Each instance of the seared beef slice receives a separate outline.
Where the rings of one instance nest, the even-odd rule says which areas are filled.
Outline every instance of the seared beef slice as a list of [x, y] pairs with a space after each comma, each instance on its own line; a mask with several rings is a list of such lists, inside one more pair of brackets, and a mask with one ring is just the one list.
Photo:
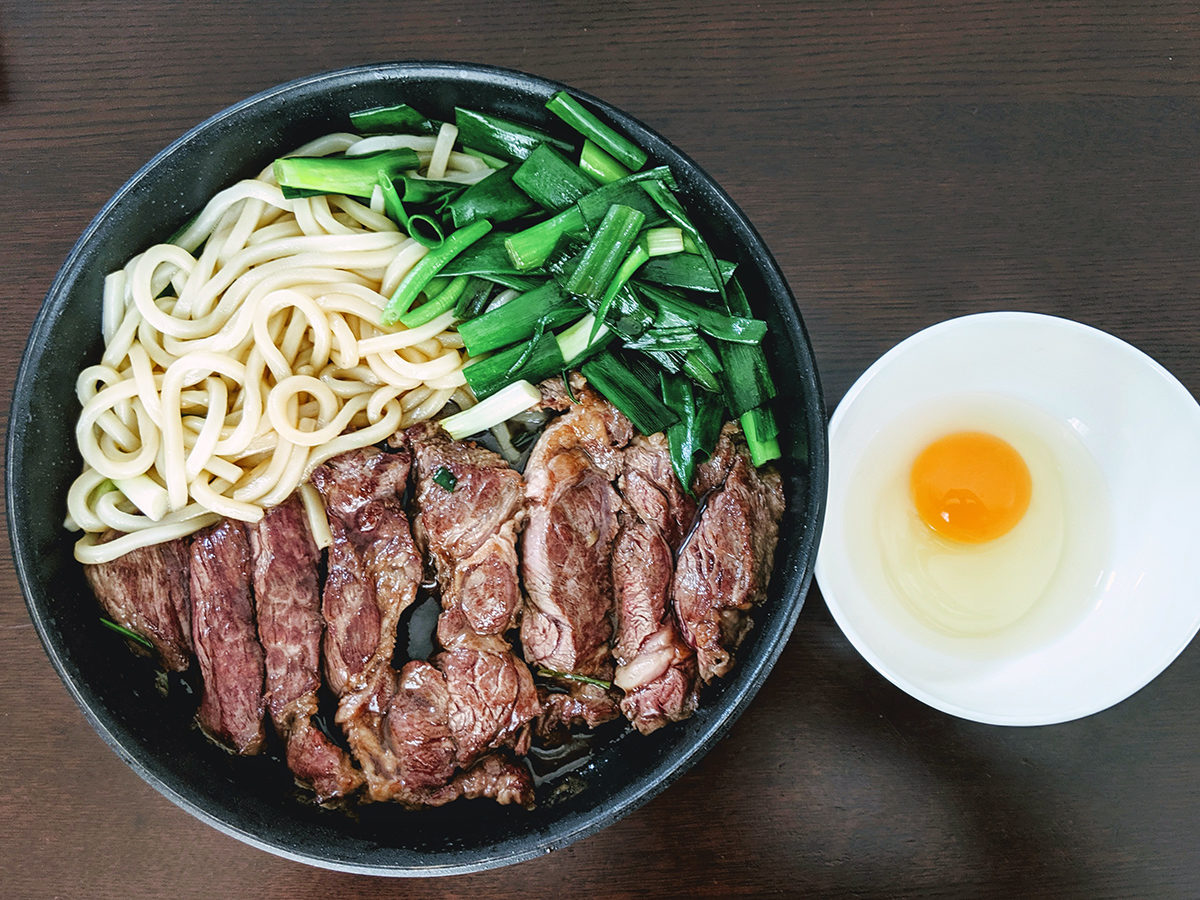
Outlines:
[[411, 463], [407, 453], [384, 453], [372, 447], [339, 455], [316, 469], [311, 479], [324, 498], [332, 538], [321, 608], [325, 619], [324, 664], [328, 684], [339, 697], [337, 721], [343, 727], [353, 753], [362, 768], [370, 800], [394, 799], [405, 790], [397, 773], [397, 763], [384, 741], [384, 717], [395, 689], [396, 676], [391, 664], [399, 617], [415, 597], [421, 575], [421, 564], [400, 499]]
[[[501, 802], [530, 802], [533, 788], [526, 774], [514, 774], [507, 762], [484, 757], [470, 771], [455, 774], [460, 752], [452, 731], [453, 699], [443, 673], [424, 661], [409, 661], [398, 674], [391, 664], [399, 615], [415, 598], [423, 567], [400, 499], [412, 459], [406, 452], [386, 453], [370, 448], [338, 456], [317, 469], [312, 479], [325, 498], [332, 536], [323, 604], [326, 621], [325, 664], [328, 679], [340, 696], [337, 717], [364, 775], [367, 800], [393, 800], [413, 808], [442, 804], [461, 796], [492, 796]], [[479, 767], [500, 773], [492, 779], [472, 774]]]
[[[436, 423], [425, 423], [408, 430], [406, 438], [412, 448], [416, 470], [414, 536], [433, 561], [442, 594], [443, 610], [452, 614], [439, 624], [439, 639], [444, 647], [450, 647], [458, 634], [467, 631], [480, 635], [502, 635], [515, 626], [521, 604], [515, 546], [518, 532], [524, 523], [524, 483], [521, 475], [496, 454], [469, 441], [452, 441]], [[439, 483], [439, 477], [453, 484], [452, 490]]]
[[278, 735], [286, 741], [288, 765], [300, 781], [311, 786], [321, 801], [351, 793], [362, 781], [345, 752], [325, 736], [311, 719], [318, 711], [317, 691], [320, 685], [320, 644], [323, 631], [317, 568], [319, 554], [311, 534], [302, 503], [295, 494], [282, 504], [267, 511], [262, 519], [249, 530], [258, 632], [265, 654], [267, 704]]
[[204, 686], [197, 718], [207, 733], [242, 754], [258, 753], [264, 740], [264, 653], [257, 639], [251, 595], [250, 551], [245, 527], [237, 521], [227, 520], [197, 533], [191, 544], [190, 586], [192, 602], [192, 633]]
[[[752, 464], [739, 427], [726, 424], [712, 462], [729, 463], [724, 480], [703, 499], [703, 512], [698, 524], [680, 549], [673, 588], [673, 602], [684, 639], [697, 651], [700, 676], [705, 683], [728, 672], [733, 663], [733, 652], [752, 624], [745, 611], [765, 599], [784, 505], [780, 473], [771, 465], [756, 469]], [[699, 471], [698, 479], [711, 475]]]
[[[535, 687], [527, 665], [513, 654], [504, 634], [516, 625], [521, 599], [515, 543], [524, 518], [523, 479], [501, 457], [472, 443], [451, 441], [438, 425], [429, 423], [410, 429], [406, 436], [414, 452], [416, 477], [414, 530], [418, 541], [433, 559], [442, 595], [443, 610], [438, 621], [438, 641], [445, 650], [434, 661], [444, 675], [449, 695], [449, 726], [457, 748], [457, 763], [466, 767], [487, 749], [513, 744], [522, 753], [528, 746], [528, 722], [541, 711]], [[453, 490], [439, 483], [439, 472], [453, 479]]]
[[663, 433], [651, 436], [636, 436], [624, 453], [625, 468], [618, 482], [627, 507], [621, 512], [622, 526], [614, 546], [612, 567], [617, 613], [617, 637], [612, 650], [617, 663], [614, 683], [624, 691], [621, 710], [642, 733], [650, 733], [670, 721], [679, 721], [695, 710], [697, 695], [695, 655], [680, 636], [669, 604], [675, 554], [694, 518], [697, 505], [683, 490], [671, 466], [669, 448]]
[[[528, 522], [522, 541], [522, 570], [528, 601], [520, 632], [527, 662], [555, 671], [610, 681], [613, 670], [609, 644], [612, 633], [613, 596], [611, 558], [622, 500], [612, 484], [621, 470], [621, 449], [632, 437], [632, 426], [620, 412], [585, 386], [580, 388], [566, 412], [547, 426], [533, 448], [525, 470]], [[597, 686], [570, 682], [569, 693], [549, 695], [550, 716], [582, 718], [590, 727], [618, 714], [613, 701]]]
[[414, 601], [421, 576], [421, 561], [415, 547], [400, 498], [410, 468], [408, 453], [384, 453], [372, 447], [336, 456], [315, 470], [311, 479], [324, 497], [333, 541], [329, 549], [328, 570], [321, 608], [327, 625], [324, 643], [326, 678], [332, 690], [339, 695], [365, 685], [374, 666], [390, 665], [400, 614]]
[[298, 497], [294, 495], [281, 505], [266, 511], [264, 517], [249, 530], [258, 630], [265, 653], [267, 705], [273, 720], [283, 736], [290, 721], [310, 697], [314, 698], [319, 685], [320, 640], [324, 627], [319, 613], [318, 552], [308, 527], [304, 511]]
[[170, 671], [184, 671], [189, 667], [193, 649], [191, 622], [189, 571], [190, 560], [187, 539], [179, 539], [147, 547], [135, 549], [109, 562], [84, 566], [86, 578], [105, 612], [115, 622], [147, 639], [152, 645], [163, 667]]

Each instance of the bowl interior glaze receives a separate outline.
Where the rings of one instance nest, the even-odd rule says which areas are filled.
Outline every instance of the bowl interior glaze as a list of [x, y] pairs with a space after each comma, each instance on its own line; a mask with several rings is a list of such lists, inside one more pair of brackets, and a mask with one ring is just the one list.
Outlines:
[[788, 287], [760, 237], [722, 190], [673, 146], [638, 122], [596, 99], [574, 93], [674, 172], [684, 201], [721, 255], [738, 261], [740, 277], [759, 315], [770, 321], [769, 353], [777, 381], [788, 504], [770, 595], [731, 675], [705, 692], [694, 718], [646, 737], [614, 729], [597, 743], [589, 765], [539, 786], [539, 807], [532, 812], [478, 801], [415, 813], [382, 804], [347, 812], [320, 808], [301, 798], [279, 757], [234, 758], [203, 738], [191, 722], [195, 704], [176, 688], [165, 697], [155, 686], [154, 670], [99, 625], [97, 606], [72, 555], [73, 537], [62, 529], [67, 489], [81, 467], [74, 445], [75, 375], [102, 352], [99, 325], [103, 277], [135, 254], [172, 233], [222, 187], [255, 174], [277, 156], [325, 132], [347, 129], [349, 111], [403, 101], [435, 117], [450, 118], [457, 104], [536, 124], [560, 134], [563, 128], [543, 107], [559, 84], [508, 70], [459, 64], [395, 63], [329, 72], [270, 89], [213, 116], [155, 156], [106, 204], [75, 245], [50, 289], [33, 329], [17, 380], [11, 412], [6, 477], [9, 527], [16, 567], [30, 613], [51, 661], [96, 730], [137, 773], [176, 804], [230, 835], [279, 855], [334, 869], [386, 875], [453, 874], [508, 864], [558, 848], [611, 823], [657, 794], [696, 761], [736, 719], [766, 677], [792, 630], [810, 583], [824, 504], [827, 466], [823, 403], [810, 343]]

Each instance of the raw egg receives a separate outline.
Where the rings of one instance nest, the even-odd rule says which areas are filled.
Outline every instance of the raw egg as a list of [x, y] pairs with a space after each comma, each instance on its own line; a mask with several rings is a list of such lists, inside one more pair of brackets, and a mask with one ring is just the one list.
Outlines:
[[949, 539], [974, 544], [990, 541], [1007, 533], [1022, 519], [1029, 505], [1032, 489], [1030, 471], [1018, 452], [1003, 439], [984, 432], [954, 432], [939, 438], [921, 450], [910, 470], [911, 492], [917, 513], [930, 528]]
[[1110, 541], [1105, 483], [1099, 468], [1069, 425], [1003, 396], [948, 396], [898, 418], [873, 439], [865, 451], [848, 494], [846, 525], [856, 568], [875, 593], [894, 601], [894, 614], [912, 628], [924, 629], [948, 638], [1001, 638], [992, 642], [998, 651], [1008, 636], [1028, 646], [1062, 632], [1081, 616], [1101, 572]]

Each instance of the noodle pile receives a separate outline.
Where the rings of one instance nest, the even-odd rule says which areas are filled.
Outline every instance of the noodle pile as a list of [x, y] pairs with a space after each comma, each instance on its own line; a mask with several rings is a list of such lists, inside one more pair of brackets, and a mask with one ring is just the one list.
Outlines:
[[[75, 433], [85, 467], [68, 494], [68, 527], [85, 531], [74, 552], [83, 563], [107, 562], [133, 549], [187, 535], [224, 517], [253, 522], [304, 484], [316, 465], [342, 452], [380, 442], [400, 428], [434, 416], [451, 400], [464, 407], [474, 403], [461, 371], [466, 358], [450, 311], [417, 328], [379, 326], [381, 311], [400, 280], [427, 251], [381, 212], [382, 205], [335, 195], [286, 200], [269, 170], [220, 192], [174, 242], [152, 246], [105, 279], [103, 309], [104, 352], [101, 361], [80, 373], [76, 389], [82, 408]], [[491, 173], [481, 161], [449, 151], [455, 139], [449, 125], [436, 137], [359, 138], [348, 134], [330, 135], [295, 151], [299, 155], [354, 154], [398, 146], [415, 148], [429, 177], [473, 182]], [[123, 533], [112, 540], [99, 540], [109, 530]]]

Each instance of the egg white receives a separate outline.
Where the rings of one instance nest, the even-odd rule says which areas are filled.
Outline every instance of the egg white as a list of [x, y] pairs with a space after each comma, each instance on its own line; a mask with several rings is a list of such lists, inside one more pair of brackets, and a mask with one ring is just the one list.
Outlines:
[[[1034, 648], [1064, 632], [1083, 615], [1103, 570], [1112, 532], [1105, 481], [1095, 461], [1070, 426], [1034, 408], [998, 395], [948, 395], [899, 417], [874, 437], [862, 458], [849, 491], [845, 521], [852, 562], [872, 593], [884, 599], [881, 608], [903, 628], [938, 636], [942, 641], [1010, 654], [1015, 647]], [[1009, 533], [983, 544], [963, 544], [941, 537], [920, 519], [910, 495], [909, 473], [917, 454], [932, 441], [954, 431], [985, 431], [1012, 444], [1028, 465], [1033, 485], [1029, 509]]]

